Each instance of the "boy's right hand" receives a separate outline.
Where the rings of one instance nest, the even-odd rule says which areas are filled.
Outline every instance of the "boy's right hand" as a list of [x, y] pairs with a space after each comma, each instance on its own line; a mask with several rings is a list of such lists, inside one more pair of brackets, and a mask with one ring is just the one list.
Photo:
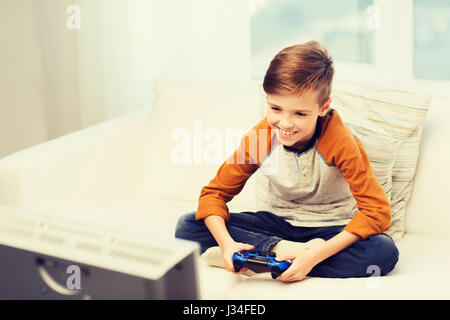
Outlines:
[[[243, 250], [250, 250], [255, 249], [253, 245], [243, 243], [235, 242], [229, 233], [226, 227], [225, 221], [223, 217], [215, 215], [210, 215], [204, 219], [205, 224], [219, 245], [222, 255], [223, 263], [223, 267], [228, 271], [235, 273], [233, 264], [232, 259], [234, 253]], [[239, 273], [247, 272], [247, 268], [242, 268]]]
[[250, 250], [254, 249], [254, 246], [249, 244], [242, 243], [236, 242], [233, 241], [221, 248], [222, 252], [224, 267], [226, 270], [232, 272], [236, 274], [240, 274], [247, 271], [249, 269], [245, 268], [242, 268], [239, 273], [235, 272], [232, 260], [233, 254], [242, 250]]

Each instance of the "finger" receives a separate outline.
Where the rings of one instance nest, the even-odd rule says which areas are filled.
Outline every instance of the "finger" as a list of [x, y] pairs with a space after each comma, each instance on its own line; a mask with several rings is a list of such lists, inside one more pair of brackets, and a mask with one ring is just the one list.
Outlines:
[[254, 246], [250, 244], [241, 244], [243, 245], [239, 247], [243, 250], [250, 250], [254, 248]]
[[287, 281], [288, 280], [295, 275], [296, 271], [295, 267], [291, 266], [283, 272], [280, 276], [280, 278], [281, 276], [283, 281]]
[[281, 280], [286, 281], [287, 281], [294, 275], [291, 273], [287, 273], [286, 271], [284, 272], [279, 276], [282, 277]]
[[295, 272], [287, 273], [285, 272], [280, 275], [281, 279], [280, 280], [287, 282], [294, 282], [303, 280], [305, 277], [306, 276], [302, 273], [301, 273], [294, 271]]
[[236, 272], [234, 268], [231, 270], [232, 273], [237, 275], [240, 274], [240, 273], [242, 269], [241, 268], [239, 272]]
[[295, 256], [286, 254], [281, 254], [283, 255], [277, 256], [275, 258], [276, 261], [281, 261], [292, 260], [296, 257]]
[[276, 278], [279, 280], [285, 282], [289, 282], [288, 279], [289, 279], [284, 273], [280, 275]]
[[286, 282], [292, 282], [300, 280], [301, 279], [298, 279], [296, 275], [289, 275], [289, 274], [287, 275], [283, 273], [279, 277], [281, 281]]
[[235, 273], [235, 271], [234, 266], [228, 266], [224, 268], [227, 270], [227, 271]]
[[234, 265], [227, 260], [224, 260], [224, 269], [228, 270], [226, 271], [234, 272]]
[[238, 274], [242, 274], [248, 271], [248, 268], [243, 268], [243, 270], [242, 268]]
[[300, 281], [299, 280], [292, 277], [287, 278], [279, 279], [286, 283], [291, 283], [296, 281]]
[[304, 277], [296, 275], [297, 276], [290, 277], [287, 282], [297, 282], [303, 280]]
[[241, 270], [238, 272], [235, 271], [233, 267], [232, 273], [236, 275], [242, 274], [247, 271], [249, 270], [246, 268], [239, 269]]

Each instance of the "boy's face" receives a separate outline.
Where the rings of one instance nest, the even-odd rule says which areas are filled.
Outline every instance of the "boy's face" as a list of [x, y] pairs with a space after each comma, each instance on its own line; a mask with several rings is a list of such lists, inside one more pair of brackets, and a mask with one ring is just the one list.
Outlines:
[[318, 103], [318, 90], [306, 92], [300, 96], [292, 93], [278, 94], [267, 94], [268, 111], [267, 116], [269, 125], [275, 132], [281, 144], [299, 149], [305, 147], [314, 134], [318, 117], [325, 116], [329, 109], [331, 101], [331, 97], [322, 107]]

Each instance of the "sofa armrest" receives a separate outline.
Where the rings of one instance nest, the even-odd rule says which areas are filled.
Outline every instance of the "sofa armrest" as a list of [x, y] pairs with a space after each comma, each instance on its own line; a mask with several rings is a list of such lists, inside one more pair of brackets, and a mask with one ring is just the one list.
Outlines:
[[141, 188], [145, 157], [146, 134], [148, 123], [150, 108], [143, 108], [131, 113], [101, 123], [27, 149], [8, 156], [0, 160], [0, 203], [25, 208], [31, 208], [45, 212], [60, 214], [74, 214], [88, 210], [94, 210], [118, 202], [127, 201], [137, 196]]

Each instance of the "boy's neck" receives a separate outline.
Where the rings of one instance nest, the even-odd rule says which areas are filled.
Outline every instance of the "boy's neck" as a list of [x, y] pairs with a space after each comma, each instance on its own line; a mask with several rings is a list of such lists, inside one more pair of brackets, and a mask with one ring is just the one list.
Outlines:
[[310, 149], [313, 145], [316, 139], [314, 134], [313, 137], [309, 140], [308, 141], [301, 144], [296, 144], [292, 146], [287, 146], [283, 145], [286, 151], [289, 151], [297, 153], [297, 154], [302, 153]]
[[321, 126], [321, 117], [318, 117], [313, 135], [308, 141], [297, 144], [297, 143], [292, 146], [287, 146], [283, 145], [283, 146], [287, 152], [288, 151], [294, 152], [298, 154], [302, 153], [310, 149], [314, 144], [319, 134], [319, 133]]

